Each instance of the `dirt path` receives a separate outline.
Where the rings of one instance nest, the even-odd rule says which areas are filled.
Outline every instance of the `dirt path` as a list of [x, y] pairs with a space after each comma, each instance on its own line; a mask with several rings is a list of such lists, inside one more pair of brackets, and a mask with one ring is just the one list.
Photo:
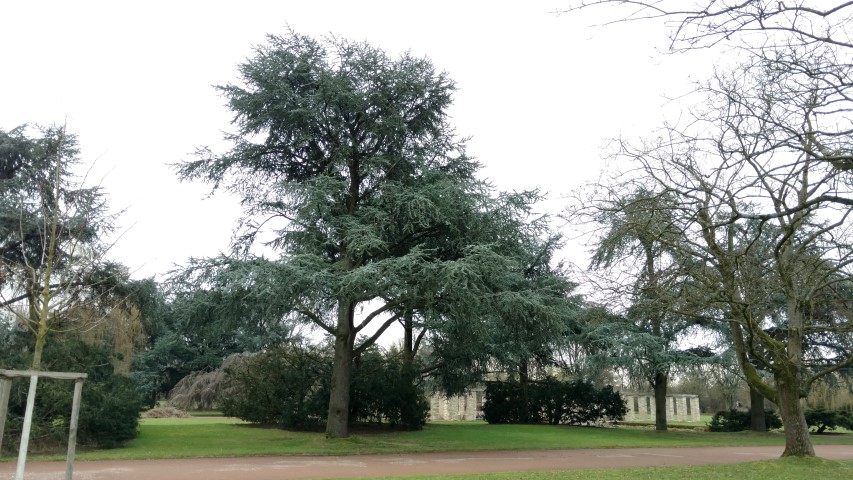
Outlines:
[[[432, 475], [490, 472], [550, 470], [566, 470], [586, 468], [609, 468], [696, 464], [713, 464], [736, 463], [777, 458], [782, 453], [782, 447], [711, 447], [705, 448], [658, 448], [553, 450], [375, 455], [223, 458], [131, 461], [93, 461], [76, 463], [74, 478], [78, 480], [104, 480], [108, 479], [137, 480], [167, 479], [176, 480], [222, 480], [245, 479], [259, 480], [286, 479], [374, 477], [410, 475]], [[64, 478], [64, 462], [40, 462], [27, 465], [26, 480], [58, 480]], [[818, 456], [834, 460], [853, 460], [853, 445], [815, 446]], [[0, 480], [14, 479], [15, 462], [0, 463]]]

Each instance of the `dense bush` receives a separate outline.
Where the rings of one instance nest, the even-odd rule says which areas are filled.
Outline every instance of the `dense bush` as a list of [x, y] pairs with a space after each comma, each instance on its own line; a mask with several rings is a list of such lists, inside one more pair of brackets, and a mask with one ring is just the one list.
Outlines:
[[[87, 373], [88, 377], [83, 383], [82, 400], [78, 425], [78, 443], [103, 448], [117, 447], [136, 436], [140, 409], [143, 404], [133, 382], [127, 378], [113, 373], [110, 361], [110, 353], [106, 348], [87, 344], [67, 334], [63, 337], [53, 337], [44, 350], [43, 369], [49, 371], [65, 371]], [[31, 431], [31, 443], [33, 450], [54, 448], [67, 441], [73, 398], [73, 381], [45, 379], [39, 379]], [[22, 377], [14, 381], [10, 397], [8, 422], [4, 437], [3, 446], [18, 446], [26, 403], [29, 381]], [[24, 369], [28, 367], [28, 356], [19, 352], [28, 352], [27, 336], [19, 336], [9, 345], [19, 354], [17, 359], [7, 357], [0, 360], [2, 367]]]
[[83, 397], [80, 414], [78, 433], [78, 439], [82, 444], [96, 445], [100, 448], [115, 448], [136, 437], [139, 416], [144, 403], [134, 384], [129, 378], [119, 375], [111, 375], [101, 381], [84, 384]]
[[622, 396], [609, 386], [598, 389], [592, 383], [581, 381], [565, 382], [549, 379], [541, 382], [523, 384], [516, 382], [488, 382], [485, 393], [486, 399], [483, 408], [485, 420], [490, 423], [539, 423], [579, 425], [621, 420], [627, 412]]
[[325, 418], [328, 405], [328, 392], [329, 364], [323, 351], [301, 347], [285, 347], [249, 357], [245, 361], [226, 369], [226, 378], [232, 393], [223, 400], [221, 407], [224, 415], [237, 417], [249, 422], [295, 428], [307, 428], [321, 423]]
[[351, 394], [350, 415], [354, 420], [364, 422], [381, 422], [410, 429], [420, 429], [426, 422], [429, 411], [429, 403], [420, 382], [420, 375], [412, 365], [407, 366], [392, 354], [383, 354], [377, 349], [372, 349], [363, 353], [355, 364]]
[[[324, 423], [328, 412], [329, 388], [332, 360], [330, 350], [313, 347], [293, 345], [256, 355], [237, 366], [226, 370], [229, 394], [222, 402], [223, 413], [255, 423], [276, 425], [289, 428], [310, 428]], [[404, 367], [396, 356], [382, 353], [377, 349], [370, 349], [360, 354], [354, 363], [350, 407], [350, 419], [354, 422], [381, 422], [408, 428], [420, 428], [426, 422], [429, 406], [415, 370]]]
[[853, 430], [853, 413], [845, 410], [830, 410], [822, 408], [811, 408], [804, 411], [806, 421], [810, 428], [814, 428], [817, 433], [823, 433], [827, 430], [834, 430], [838, 428], [844, 428], [849, 430]]
[[[742, 411], [733, 409], [731, 410], [718, 412], [713, 416], [710, 424], [708, 424], [709, 431], [714, 432], [731, 432], [742, 431], [751, 429], [751, 415], [749, 411]], [[782, 428], [782, 423], [781, 418], [772, 410], [765, 410], [765, 426], [767, 430]]]

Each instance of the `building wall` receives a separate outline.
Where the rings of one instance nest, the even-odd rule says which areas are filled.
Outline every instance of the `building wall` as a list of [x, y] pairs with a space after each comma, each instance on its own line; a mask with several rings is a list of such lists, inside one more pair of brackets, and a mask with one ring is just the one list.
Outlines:
[[[686, 394], [671, 394], [666, 397], [667, 421], [700, 422], [700, 412], [699, 399], [698, 395]], [[654, 394], [625, 393], [621, 393], [625, 400], [628, 412], [625, 417], [625, 421], [652, 421], [656, 420]]]
[[472, 421], [482, 418], [482, 408], [485, 396], [483, 388], [469, 389], [463, 394], [458, 396], [448, 397], [441, 395], [433, 395], [430, 399], [430, 421]]
[[[484, 388], [467, 390], [463, 395], [448, 397], [436, 394], [430, 397], [430, 421], [474, 421], [482, 418], [482, 408], [485, 398]], [[686, 394], [669, 394], [667, 398], [667, 419], [671, 421], [700, 422], [700, 408], [698, 395]], [[652, 421], [656, 420], [654, 398], [653, 394], [621, 393], [625, 401], [628, 412], [625, 417], [625, 421]]]

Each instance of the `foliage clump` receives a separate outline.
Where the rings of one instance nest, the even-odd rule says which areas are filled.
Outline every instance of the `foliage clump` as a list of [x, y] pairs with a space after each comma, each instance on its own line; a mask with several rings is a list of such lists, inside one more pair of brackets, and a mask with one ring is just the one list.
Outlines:
[[[64, 337], [57, 337], [44, 349], [44, 368], [50, 370], [85, 372], [88, 376], [84, 383], [78, 425], [78, 444], [104, 448], [115, 448], [136, 437], [138, 422], [142, 401], [134, 383], [127, 377], [115, 374], [110, 361], [111, 353], [107, 347], [88, 344], [69, 334]], [[62, 447], [67, 443], [73, 396], [73, 382], [40, 378], [34, 408], [34, 416], [31, 431], [31, 450], [49, 450]], [[4, 434], [3, 445], [12, 448], [18, 444], [21, 434], [27, 398], [28, 382], [18, 378], [13, 384], [10, 394], [9, 415]], [[28, 364], [32, 349], [32, 338], [21, 332], [12, 331], [0, 336], [0, 363], [20, 368]]]
[[[285, 428], [311, 429], [326, 423], [329, 398], [329, 381], [333, 358], [331, 348], [290, 345], [248, 357], [225, 370], [230, 394], [222, 399], [221, 409], [226, 416], [234, 416], [253, 423], [275, 425]], [[397, 355], [382, 352], [377, 348], [369, 348], [354, 361], [351, 402], [349, 415], [352, 422], [386, 423], [392, 426], [414, 429], [421, 428], [426, 422], [429, 408], [419, 376], [412, 366], [400, 361]]]
[[[708, 430], [712, 432], [733, 432], [749, 430], [752, 428], [750, 412], [733, 409], [718, 412], [713, 416], [711, 421], [708, 425]], [[782, 427], [782, 420], [773, 410], [765, 409], [765, 427], [768, 431], [771, 429], [777, 429]]]
[[810, 428], [814, 429], [816, 433], [823, 433], [827, 430], [835, 430], [840, 427], [849, 430], [853, 430], [853, 413], [845, 410], [835, 410], [820, 408], [811, 408], [804, 411], [806, 421]]
[[523, 384], [519, 382], [488, 382], [485, 393], [486, 399], [483, 409], [485, 420], [490, 423], [537, 423], [583, 425], [596, 424], [605, 421], [615, 421], [622, 420], [627, 412], [627, 408], [621, 394], [608, 385], [597, 389], [592, 383], [580, 380], [569, 382], [548, 379], [541, 382]]

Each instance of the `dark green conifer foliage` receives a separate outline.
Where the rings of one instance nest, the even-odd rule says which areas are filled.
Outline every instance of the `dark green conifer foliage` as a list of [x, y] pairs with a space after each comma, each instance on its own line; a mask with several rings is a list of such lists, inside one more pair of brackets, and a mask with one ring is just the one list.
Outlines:
[[[455, 87], [445, 73], [437, 72], [430, 61], [405, 53], [395, 58], [368, 44], [331, 37], [313, 39], [290, 31], [284, 36], [270, 36], [267, 44], [258, 48], [255, 56], [240, 66], [241, 83], [220, 87], [234, 113], [233, 149], [221, 156], [201, 148], [197, 160], [181, 164], [178, 173], [184, 179], [200, 179], [239, 196], [246, 211], [235, 236], [235, 255], [196, 263], [181, 276], [180, 282], [227, 289], [242, 288], [264, 308], [266, 318], [289, 318], [312, 323], [333, 337], [334, 351], [327, 430], [329, 436], [347, 436], [353, 359], [371, 346], [395, 321], [421, 331], [406, 349], [410, 361], [425, 332], [456, 332], [445, 335], [430, 334], [434, 352], [441, 350], [443, 340], [453, 337], [455, 344], [490, 334], [484, 320], [497, 311], [525, 307], [533, 315], [539, 296], [512, 286], [509, 275], [523, 275], [527, 259], [518, 253], [536, 251], [518, 242], [542, 234], [542, 220], [528, 222], [536, 192], [493, 196], [491, 186], [475, 177], [479, 164], [465, 156], [464, 143], [450, 128], [447, 112]], [[283, 256], [273, 260], [250, 256], [250, 247], [261, 239]], [[541, 281], [552, 293], [569, 289], [565, 281], [560, 289]], [[514, 295], [497, 296], [499, 289], [514, 288]], [[555, 316], [541, 315], [542, 321], [555, 322]], [[477, 359], [468, 356], [462, 360], [468, 364]]]

